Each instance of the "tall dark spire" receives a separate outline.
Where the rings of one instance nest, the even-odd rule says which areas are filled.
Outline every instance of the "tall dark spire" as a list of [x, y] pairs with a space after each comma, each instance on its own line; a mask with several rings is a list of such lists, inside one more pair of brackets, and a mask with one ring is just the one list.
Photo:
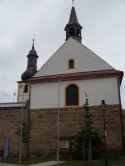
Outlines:
[[37, 71], [37, 60], [38, 56], [34, 46], [34, 41], [35, 41], [33, 38], [33, 43], [32, 48], [27, 56], [28, 58], [27, 68], [25, 72], [23, 73], [21, 77], [23, 81], [24, 80], [25, 80], [33, 76]]
[[81, 36], [81, 32], [82, 26], [79, 24], [76, 13], [75, 8], [73, 5], [71, 11], [70, 15], [69, 22], [66, 26], [65, 28], [66, 34], [66, 39], [67, 41], [69, 37], [72, 37], [78, 41], [81, 42], [82, 37]]

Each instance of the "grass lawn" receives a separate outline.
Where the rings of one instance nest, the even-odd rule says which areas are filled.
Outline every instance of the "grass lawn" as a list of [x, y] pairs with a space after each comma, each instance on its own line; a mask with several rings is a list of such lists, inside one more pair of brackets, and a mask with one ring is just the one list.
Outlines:
[[[108, 160], [108, 166], [125, 166], [125, 158], [124, 158], [120, 156], [118, 157], [119, 156], [115, 157], [109, 157]], [[67, 162], [60, 165], [61, 166], [83, 166], [83, 162], [78, 160], [67, 160]], [[95, 160], [92, 162], [93, 166], [104, 166], [104, 159], [99, 159], [101, 160]]]
[[[56, 158], [52, 157], [29, 157], [31, 158], [22, 161], [21, 164], [24, 165], [29, 165], [43, 162], [47, 161], [56, 160]], [[116, 156], [112, 157], [108, 157], [108, 166], [125, 166], [125, 157], [121, 156]], [[79, 160], [72, 160], [64, 158], [60, 158], [60, 160], [65, 161], [67, 162], [64, 163], [59, 165], [62, 166], [83, 166], [83, 162]], [[3, 159], [0, 159], [0, 162], [4, 162], [18, 164], [18, 158], [14, 157], [16, 158], [9, 157], [8, 160], [9, 161], [3, 161]], [[104, 159], [99, 159], [101, 160], [94, 160], [93, 162], [93, 166], [104, 166]]]

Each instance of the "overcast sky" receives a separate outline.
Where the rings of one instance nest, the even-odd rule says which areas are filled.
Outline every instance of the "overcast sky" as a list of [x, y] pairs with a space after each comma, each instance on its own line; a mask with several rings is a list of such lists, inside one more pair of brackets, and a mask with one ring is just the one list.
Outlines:
[[[21, 80], [21, 75], [25, 70], [27, 66], [27, 59], [26, 57], [30, 50], [32, 45], [33, 34], [35, 34], [35, 48], [39, 56], [38, 63], [38, 70], [48, 59], [65, 41], [65, 36], [64, 27], [68, 22], [72, 4], [71, 0], [0, 0], [0, 102], [13, 102], [13, 93], [16, 92], [17, 94], [17, 81]], [[125, 0], [75, 0], [75, 6], [79, 23], [83, 26], [82, 35], [82, 43], [91, 50], [107, 62], [113, 67], [118, 70], [121, 70], [125, 72]], [[121, 88], [122, 102], [123, 108], [125, 108], [125, 79], [123, 79]]]

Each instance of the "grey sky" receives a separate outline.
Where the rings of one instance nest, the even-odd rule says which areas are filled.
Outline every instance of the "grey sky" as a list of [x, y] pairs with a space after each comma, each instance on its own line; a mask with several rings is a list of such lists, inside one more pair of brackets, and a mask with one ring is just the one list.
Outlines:
[[[26, 57], [31, 48], [32, 44], [32, 39], [34, 33], [36, 40], [35, 43], [35, 47], [37, 52], [39, 56], [38, 63], [38, 70], [48, 59], [65, 41], [65, 35], [64, 28], [68, 21], [71, 9], [71, 0], [0, 0], [0, 77], [0, 102], [9, 102], [13, 101], [13, 94], [15, 90], [17, 93], [17, 85], [16, 81], [19, 81], [21, 75], [24, 71], [26, 69], [27, 61]], [[76, 0], [75, 5], [76, 10], [79, 22], [83, 26], [82, 35], [83, 38], [82, 43], [115, 68], [119, 70], [125, 71], [125, 63], [124, 59], [125, 53], [125, 0]], [[123, 81], [121, 88], [122, 100], [123, 106], [125, 109], [125, 78]]]

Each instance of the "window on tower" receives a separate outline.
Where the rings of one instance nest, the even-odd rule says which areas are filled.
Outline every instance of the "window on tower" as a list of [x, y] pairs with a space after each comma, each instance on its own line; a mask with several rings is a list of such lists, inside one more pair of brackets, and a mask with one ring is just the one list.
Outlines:
[[75, 36], [75, 29], [74, 28], [70, 28], [69, 31], [70, 36]]
[[79, 36], [81, 36], [80, 31], [81, 30], [77, 29], [77, 36], [81, 37]]
[[69, 69], [74, 69], [74, 61], [75, 60], [71, 59], [69, 61]]
[[24, 93], [28, 93], [28, 85], [27, 83], [24, 87]]
[[79, 105], [79, 94], [77, 85], [72, 84], [70, 85], [66, 88], [66, 106], [75, 106]]

